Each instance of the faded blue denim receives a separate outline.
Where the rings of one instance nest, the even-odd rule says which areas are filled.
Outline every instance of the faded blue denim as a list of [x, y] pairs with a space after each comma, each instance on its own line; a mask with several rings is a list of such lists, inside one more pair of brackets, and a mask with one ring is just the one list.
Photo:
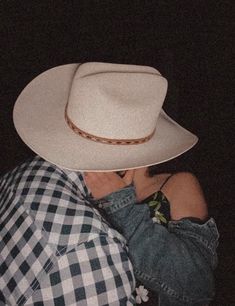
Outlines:
[[135, 189], [132, 185], [109, 195], [102, 200], [102, 205], [108, 216], [109, 220], [116, 229], [126, 238], [129, 250], [129, 255], [133, 265], [136, 277], [146, 286], [159, 293], [160, 306], [202, 306], [208, 305], [213, 298], [215, 293], [214, 286], [213, 270], [217, 264], [217, 256], [216, 251], [219, 236], [215, 221], [211, 218], [203, 224], [196, 223], [187, 218], [182, 219], [178, 221], [170, 221], [167, 228], [157, 223], [154, 223], [150, 217], [149, 207], [145, 204], [141, 205], [136, 204], [136, 198]]

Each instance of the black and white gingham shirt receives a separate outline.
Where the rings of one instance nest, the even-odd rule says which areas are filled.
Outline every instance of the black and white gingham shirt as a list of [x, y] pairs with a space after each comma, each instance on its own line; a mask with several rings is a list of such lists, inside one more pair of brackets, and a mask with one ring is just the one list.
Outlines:
[[96, 209], [92, 207], [86, 199], [88, 195], [81, 173], [74, 172], [60, 169], [36, 156], [33, 160], [25, 163], [0, 178], [0, 305], [35, 305], [39, 306], [66, 305], [133, 305], [132, 293], [135, 288], [135, 284], [132, 265], [129, 260], [124, 238], [107, 224]]

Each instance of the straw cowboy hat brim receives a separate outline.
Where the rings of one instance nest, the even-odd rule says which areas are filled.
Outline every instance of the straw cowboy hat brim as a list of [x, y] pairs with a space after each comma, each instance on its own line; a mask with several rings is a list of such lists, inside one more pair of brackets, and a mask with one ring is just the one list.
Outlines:
[[[65, 120], [65, 110], [71, 90], [72, 81], [80, 64], [68, 64], [53, 68], [41, 74], [29, 83], [19, 96], [14, 107], [13, 118], [16, 130], [22, 139], [33, 151], [46, 160], [62, 168], [77, 171], [116, 171], [153, 165], [167, 161], [180, 155], [188, 150], [195, 145], [198, 140], [196, 136], [182, 127], [173, 120], [161, 109], [157, 120], [156, 129], [153, 136], [147, 141], [141, 144], [127, 145], [111, 145], [98, 142], [87, 139], [74, 132]], [[146, 117], [142, 120], [148, 120]]]

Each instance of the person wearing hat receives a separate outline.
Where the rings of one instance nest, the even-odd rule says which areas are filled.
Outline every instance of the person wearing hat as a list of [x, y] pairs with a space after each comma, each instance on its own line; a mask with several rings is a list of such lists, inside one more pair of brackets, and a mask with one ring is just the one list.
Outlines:
[[[217, 262], [216, 251], [218, 240], [218, 232], [213, 218], [208, 218], [206, 204], [198, 181], [192, 174], [183, 173], [148, 176], [151, 167], [179, 156], [194, 146], [198, 140], [196, 136], [182, 127], [167, 115], [162, 108], [167, 89], [167, 80], [154, 68], [145, 66], [98, 63], [91, 63], [63, 65], [46, 71], [31, 81], [18, 98], [14, 108], [13, 118], [16, 129], [23, 141], [36, 153], [36, 157], [4, 175], [0, 181], [1, 199], [1, 271], [3, 281], [0, 286], [0, 300], [7, 305], [129, 305], [135, 304], [168, 306], [195, 305], [207, 305], [214, 297], [213, 272]], [[139, 287], [135, 288], [135, 278]]]

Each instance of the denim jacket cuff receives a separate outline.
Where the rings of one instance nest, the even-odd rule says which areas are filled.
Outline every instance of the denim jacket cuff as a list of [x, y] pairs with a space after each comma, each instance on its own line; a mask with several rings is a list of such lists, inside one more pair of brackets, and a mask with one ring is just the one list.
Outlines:
[[106, 212], [108, 214], [112, 214], [126, 206], [133, 204], [136, 202], [136, 198], [135, 187], [132, 185], [128, 185], [128, 186], [124, 188], [110, 194], [102, 199], [102, 207]]

